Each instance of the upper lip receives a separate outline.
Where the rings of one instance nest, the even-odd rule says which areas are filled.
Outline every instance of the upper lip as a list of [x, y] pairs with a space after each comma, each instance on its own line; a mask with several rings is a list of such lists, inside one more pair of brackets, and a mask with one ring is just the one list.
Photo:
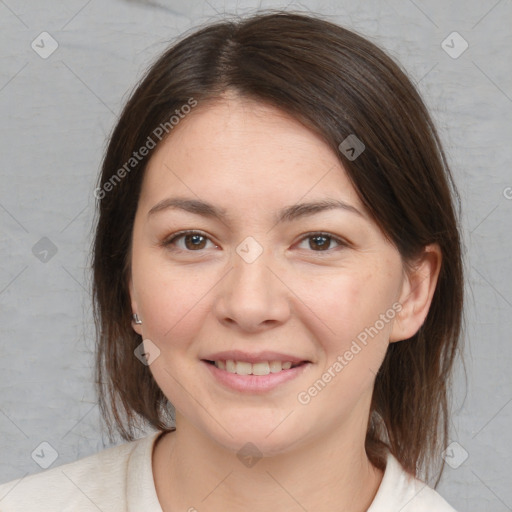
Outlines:
[[229, 351], [225, 351], [212, 354], [202, 359], [209, 361], [217, 361], [221, 360], [224, 361], [228, 360], [239, 361], [254, 363], [269, 361], [276, 361], [297, 363], [308, 362], [308, 361], [302, 358], [287, 354], [280, 353], [272, 351], [266, 351], [255, 353], [250, 353], [238, 350], [233, 350]]

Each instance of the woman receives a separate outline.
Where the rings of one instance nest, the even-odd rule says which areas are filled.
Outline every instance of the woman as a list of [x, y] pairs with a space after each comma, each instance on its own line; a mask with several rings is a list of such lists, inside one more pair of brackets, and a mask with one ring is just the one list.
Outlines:
[[[315, 17], [280, 12], [213, 24], [186, 37], [158, 59], [132, 94], [112, 134], [96, 191], [99, 213], [93, 253], [94, 297], [98, 330], [97, 377], [100, 405], [111, 434], [115, 428], [127, 442], [87, 458], [0, 486], [1, 510], [80, 510], [215, 511], [219, 510], [432, 511], [454, 511], [446, 501], [418, 478], [440, 465], [447, 440], [449, 379], [459, 344], [463, 282], [458, 223], [452, 202], [456, 193], [436, 130], [415, 88], [397, 65], [376, 46], [352, 32]], [[135, 441], [135, 429], [148, 424], [157, 432]]]

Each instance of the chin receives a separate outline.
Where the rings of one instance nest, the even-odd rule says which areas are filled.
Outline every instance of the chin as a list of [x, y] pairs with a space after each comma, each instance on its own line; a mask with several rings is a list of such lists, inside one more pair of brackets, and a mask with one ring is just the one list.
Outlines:
[[[209, 432], [209, 435], [213, 440], [224, 448], [233, 452], [238, 456], [249, 454], [254, 451], [254, 455], [269, 457], [287, 453], [293, 449], [299, 441], [299, 433], [291, 421], [289, 425], [284, 425], [289, 419], [275, 421], [274, 417], [262, 415], [257, 419], [252, 418], [243, 420], [223, 422], [219, 420], [222, 425], [233, 425], [235, 428], [227, 428], [227, 432], [216, 424], [214, 430]], [[285, 413], [282, 418], [286, 418]]]

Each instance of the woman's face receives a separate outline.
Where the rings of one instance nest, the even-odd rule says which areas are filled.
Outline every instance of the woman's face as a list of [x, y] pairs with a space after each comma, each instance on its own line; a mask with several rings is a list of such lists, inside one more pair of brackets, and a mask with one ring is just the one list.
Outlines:
[[[130, 290], [133, 309], [144, 323], [133, 327], [141, 334], [152, 357], [160, 351], [149, 367], [160, 388], [176, 408], [178, 424], [188, 423], [213, 440], [235, 451], [251, 441], [264, 454], [284, 453], [295, 446], [334, 435], [349, 442], [364, 439], [374, 380], [385, 354], [400, 305], [405, 278], [401, 257], [366, 213], [336, 154], [317, 136], [282, 112], [253, 101], [234, 98], [197, 108], [177, 125], [151, 158], [145, 174], [134, 225]], [[172, 238], [183, 229], [193, 233]], [[317, 203], [345, 204], [330, 208]]]

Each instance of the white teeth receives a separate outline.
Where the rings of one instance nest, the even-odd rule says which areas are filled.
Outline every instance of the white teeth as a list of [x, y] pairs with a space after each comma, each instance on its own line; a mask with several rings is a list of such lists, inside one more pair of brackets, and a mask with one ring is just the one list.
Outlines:
[[259, 375], [263, 376], [264, 375], [268, 375], [270, 372], [270, 367], [268, 362], [259, 362], [261, 363], [256, 363], [252, 364], [252, 374], [255, 375]]
[[239, 374], [240, 375], [248, 375], [252, 373], [252, 364], [250, 363], [238, 361], [236, 363], [236, 369], [235, 373]]
[[274, 361], [270, 362], [270, 372], [275, 373], [276, 373], [282, 370], [282, 363], [279, 361]]
[[290, 369], [292, 365], [292, 362], [270, 361], [265, 361], [252, 364], [248, 362], [228, 360], [224, 361], [220, 360], [214, 362], [215, 366], [230, 373], [235, 373], [241, 375], [255, 375], [262, 376]]

